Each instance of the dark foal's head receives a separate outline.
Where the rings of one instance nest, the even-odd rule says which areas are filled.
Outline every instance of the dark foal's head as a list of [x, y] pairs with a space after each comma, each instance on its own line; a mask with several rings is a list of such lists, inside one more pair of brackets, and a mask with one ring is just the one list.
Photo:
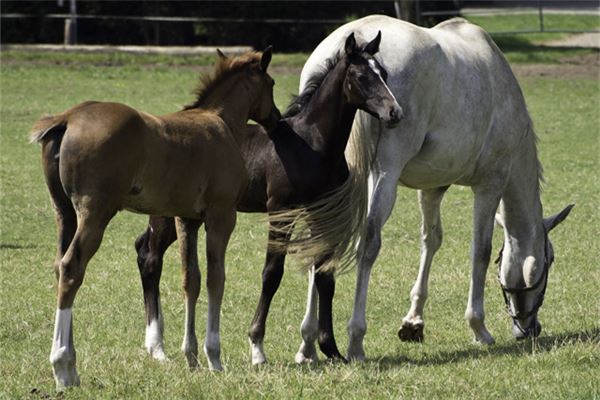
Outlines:
[[381, 32], [379, 31], [376, 37], [362, 48], [357, 47], [356, 41], [353, 33], [349, 35], [345, 43], [344, 50], [348, 66], [343, 87], [343, 92], [349, 102], [391, 126], [397, 125], [404, 113], [386, 83], [387, 79], [387, 72], [373, 56], [378, 52], [381, 39]]

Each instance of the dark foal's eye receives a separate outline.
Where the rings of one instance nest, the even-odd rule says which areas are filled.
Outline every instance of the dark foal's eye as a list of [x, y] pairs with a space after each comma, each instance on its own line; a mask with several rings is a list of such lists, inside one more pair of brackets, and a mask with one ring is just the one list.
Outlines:
[[359, 75], [358, 78], [359, 83], [363, 85], [368, 85], [370, 80], [368, 76], [364, 75]]
[[387, 82], [388, 75], [386, 71], [382, 68], [380, 68], [380, 73], [382, 78], [384, 82]]

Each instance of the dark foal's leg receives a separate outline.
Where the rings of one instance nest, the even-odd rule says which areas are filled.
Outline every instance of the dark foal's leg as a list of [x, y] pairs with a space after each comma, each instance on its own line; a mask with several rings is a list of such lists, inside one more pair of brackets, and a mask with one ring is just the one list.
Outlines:
[[149, 220], [149, 225], [146, 231], [136, 239], [135, 246], [138, 256], [137, 260], [143, 288], [146, 318], [145, 347], [150, 355], [157, 360], [166, 360], [163, 345], [163, 316], [161, 311], [159, 285], [161, 276], [164, 254], [168, 248], [176, 239], [175, 223], [173, 218], [152, 216]]
[[335, 276], [333, 272], [317, 272], [315, 275], [315, 283], [317, 288], [319, 300], [318, 332], [318, 341], [321, 351], [329, 358], [339, 360], [346, 362], [346, 360], [339, 352], [335, 339], [333, 330], [332, 313], [332, 308], [333, 298], [335, 291]]
[[[262, 274], [262, 287], [259, 302], [248, 333], [251, 347], [252, 363], [254, 365], [265, 363], [266, 359], [263, 349], [263, 343], [266, 327], [265, 327], [270, 305], [273, 298], [280, 284], [284, 272], [285, 254], [268, 246], [267, 251], [266, 260]], [[289, 234], [287, 235], [272, 229], [269, 229], [269, 241], [276, 240], [280, 242], [289, 238]]]

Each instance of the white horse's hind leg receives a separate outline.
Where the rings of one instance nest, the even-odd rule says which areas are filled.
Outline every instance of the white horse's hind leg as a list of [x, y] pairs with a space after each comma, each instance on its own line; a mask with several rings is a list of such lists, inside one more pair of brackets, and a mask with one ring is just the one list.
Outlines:
[[472, 249], [472, 271], [468, 302], [465, 314], [465, 317], [474, 333], [474, 340], [479, 343], [486, 344], [494, 344], [494, 339], [488, 331], [484, 323], [485, 316], [484, 307], [484, 291], [486, 274], [490, 259], [492, 238], [495, 214], [500, 200], [500, 195], [497, 190], [487, 190], [474, 187], [474, 217], [473, 215], [474, 227]]
[[428, 285], [429, 273], [433, 258], [435, 254], [440, 247], [442, 242], [442, 226], [440, 216], [440, 205], [444, 195], [448, 187], [443, 187], [430, 190], [418, 190], [418, 197], [422, 215], [421, 238], [421, 253], [419, 270], [417, 279], [410, 293], [411, 303], [411, 307], [407, 314], [402, 321], [402, 325], [398, 333], [401, 340], [406, 341], [416, 341], [421, 342], [423, 339], [423, 330], [424, 326], [423, 313], [424, 306], [428, 295]]
[[318, 295], [315, 282], [315, 269], [314, 265], [309, 272], [309, 276], [307, 302], [306, 311], [301, 326], [301, 333], [303, 341], [295, 357], [296, 363], [301, 363], [314, 362], [318, 361], [318, 357], [315, 344], [318, 333], [318, 324], [317, 307]]
[[379, 177], [375, 183], [370, 205], [367, 226], [364, 249], [364, 254], [359, 256], [356, 287], [353, 314], [347, 326], [349, 341], [347, 353], [348, 360], [364, 361], [365, 355], [363, 345], [363, 341], [367, 328], [365, 315], [366, 311], [367, 294], [371, 270], [381, 248], [381, 231], [393, 208], [395, 201], [399, 172], [389, 171]]

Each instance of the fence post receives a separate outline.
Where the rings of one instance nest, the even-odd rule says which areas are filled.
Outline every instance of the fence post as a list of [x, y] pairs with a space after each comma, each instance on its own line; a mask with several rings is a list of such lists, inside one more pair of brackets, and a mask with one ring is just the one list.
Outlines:
[[542, 0], [538, 0], [538, 10], [539, 16], [540, 32], [544, 32], [544, 26], [543, 15], [542, 4]]
[[77, 15], [76, 8], [76, 0], [70, 0], [70, 18], [65, 19], [64, 24], [64, 45], [72, 45], [77, 43], [77, 24], [76, 13]]

